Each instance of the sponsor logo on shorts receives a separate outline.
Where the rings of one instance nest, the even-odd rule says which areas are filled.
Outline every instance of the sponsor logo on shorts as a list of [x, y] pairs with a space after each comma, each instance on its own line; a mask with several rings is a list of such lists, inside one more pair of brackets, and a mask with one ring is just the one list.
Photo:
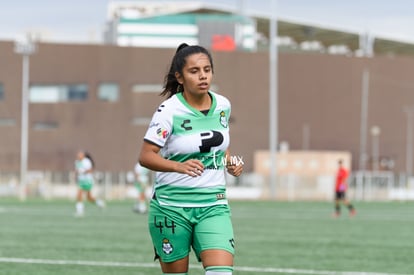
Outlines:
[[172, 253], [173, 249], [173, 247], [171, 243], [170, 243], [168, 239], [164, 238], [163, 240], [162, 249], [164, 253], [168, 255], [168, 254]]
[[216, 194], [217, 201], [218, 200], [226, 199], [225, 198], [225, 194], [223, 193], [219, 193], [221, 194]]

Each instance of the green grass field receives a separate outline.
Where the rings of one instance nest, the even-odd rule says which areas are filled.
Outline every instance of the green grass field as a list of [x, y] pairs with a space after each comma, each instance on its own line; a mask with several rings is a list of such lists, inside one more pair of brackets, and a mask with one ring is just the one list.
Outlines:
[[[344, 208], [342, 217], [335, 219], [331, 217], [333, 210], [332, 203], [318, 202], [251, 202], [231, 201], [236, 241], [235, 274], [247, 275], [274, 274], [314, 274], [329, 275], [414, 274], [414, 202], [402, 203], [396, 202], [380, 203], [356, 203], [358, 215], [350, 219]], [[153, 261], [153, 251], [147, 230], [146, 215], [140, 215], [132, 212], [132, 201], [108, 202], [107, 208], [102, 211], [93, 205], [86, 204], [86, 216], [82, 218], [74, 218], [74, 201], [39, 201], [31, 200], [24, 202], [0, 198], [0, 274], [11, 275], [17, 274], [84, 275], [97, 274], [101, 275], [112, 274], [140, 274], [144, 275], [161, 274], [158, 263]], [[204, 275], [203, 270], [192, 254], [190, 275]]]

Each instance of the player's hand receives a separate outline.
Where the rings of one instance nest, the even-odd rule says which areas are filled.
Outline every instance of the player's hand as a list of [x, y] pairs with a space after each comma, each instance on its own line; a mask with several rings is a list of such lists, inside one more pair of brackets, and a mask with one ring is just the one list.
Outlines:
[[194, 177], [201, 176], [204, 170], [204, 166], [201, 161], [193, 159], [190, 159], [180, 164], [178, 172], [186, 174], [192, 177]]
[[240, 176], [243, 170], [243, 166], [242, 164], [238, 165], [229, 163], [226, 165], [227, 171], [227, 172], [233, 176], [237, 177]]

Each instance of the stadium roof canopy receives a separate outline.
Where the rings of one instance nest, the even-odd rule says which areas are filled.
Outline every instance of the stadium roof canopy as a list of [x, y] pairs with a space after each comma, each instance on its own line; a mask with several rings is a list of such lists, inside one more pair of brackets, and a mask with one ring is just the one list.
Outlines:
[[[281, 20], [279, 18], [278, 23], [278, 36], [286, 36], [291, 38], [298, 43], [300, 43], [311, 40], [319, 41], [326, 47], [343, 44], [347, 46], [353, 52], [357, 51], [360, 47], [360, 42], [361, 34], [326, 28], [318, 26], [307, 25], [298, 23]], [[377, 37], [373, 37], [373, 53], [379, 55], [414, 55], [414, 44]], [[258, 30], [264, 33], [268, 38], [269, 32], [269, 19], [265, 18], [256, 18], [258, 25]]]
[[[325, 53], [327, 49], [336, 49], [340, 51], [342, 47], [342, 53], [350, 52], [363, 55], [365, 53], [358, 53], [361, 49], [361, 42], [368, 42], [370, 50], [369, 55], [414, 55], [414, 44], [400, 41], [377, 37], [370, 37], [363, 34], [314, 25], [285, 20], [278, 18], [277, 22], [278, 28], [279, 45], [285, 45], [282, 49], [286, 51], [303, 51], [305, 45], [309, 45], [308, 50], [318, 50]], [[257, 30], [262, 39], [262, 46], [266, 46], [269, 35], [269, 26], [270, 14], [255, 12], [227, 4], [210, 3], [202, 1], [173, 1], [169, 2], [149, 0], [148, 1], [110, 2], [108, 6], [108, 20], [112, 20], [122, 13], [124, 17], [126, 12], [133, 17], [148, 17], [171, 14], [182, 13], [239, 13], [254, 18], [257, 23]]]

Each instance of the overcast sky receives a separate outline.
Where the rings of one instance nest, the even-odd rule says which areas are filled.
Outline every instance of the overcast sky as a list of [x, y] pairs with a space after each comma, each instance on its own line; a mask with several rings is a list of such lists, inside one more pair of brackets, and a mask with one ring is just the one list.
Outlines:
[[[278, 18], [295, 22], [312, 24], [322, 27], [338, 29], [353, 32], [369, 32], [373, 35], [381, 37], [414, 43], [414, 1], [410, 0], [276, 0], [277, 14]], [[102, 33], [106, 21], [107, 7], [109, 0], [71, 0], [67, 1], [51, 0], [0, 0], [0, 40], [12, 40], [29, 31], [40, 31], [48, 41], [81, 43], [88, 42], [102, 42]], [[244, 9], [256, 12], [268, 13], [271, 8], [270, 0], [244, 0]], [[207, 2], [223, 3], [231, 6], [237, 6], [241, 0], [203, 0]]]

